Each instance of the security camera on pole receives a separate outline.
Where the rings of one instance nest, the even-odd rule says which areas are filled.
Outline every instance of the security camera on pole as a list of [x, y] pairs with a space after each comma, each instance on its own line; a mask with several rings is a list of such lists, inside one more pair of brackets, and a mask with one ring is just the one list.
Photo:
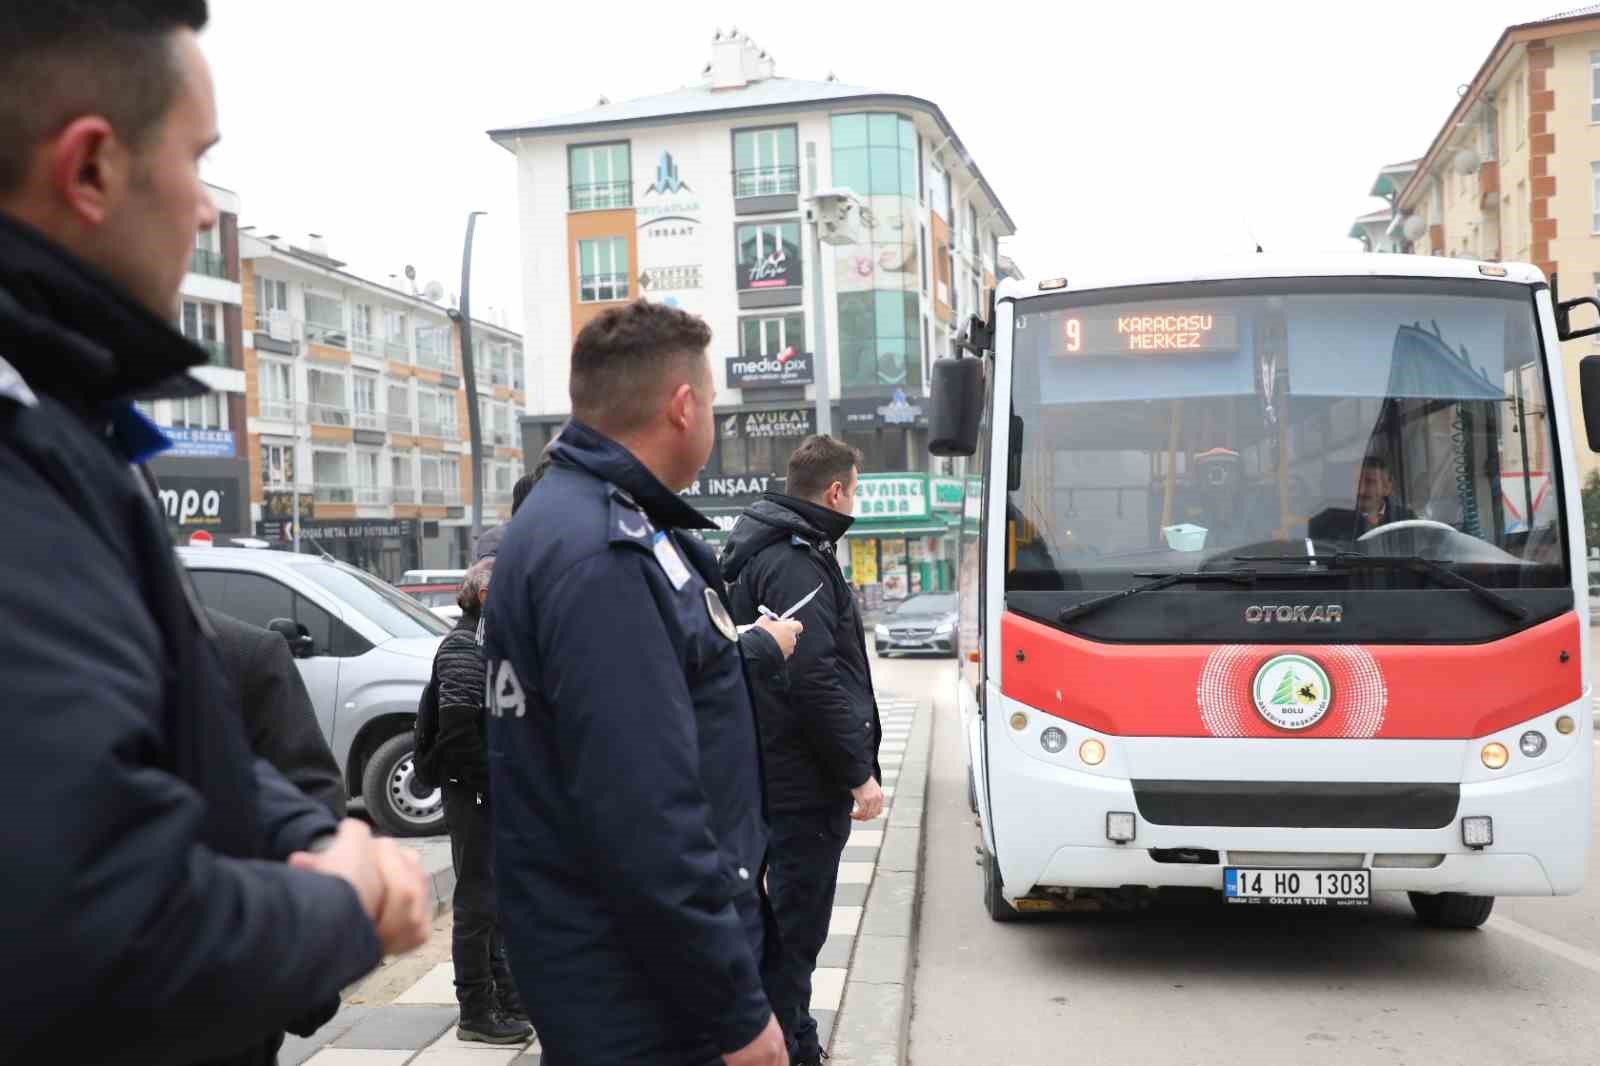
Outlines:
[[868, 211], [849, 188], [830, 188], [818, 191], [806, 200], [806, 219], [812, 229], [813, 297], [813, 357], [814, 361], [817, 433], [831, 435], [831, 376], [827, 356], [826, 326], [823, 277], [822, 245], [838, 246], [856, 243], [858, 237], [854, 220]]

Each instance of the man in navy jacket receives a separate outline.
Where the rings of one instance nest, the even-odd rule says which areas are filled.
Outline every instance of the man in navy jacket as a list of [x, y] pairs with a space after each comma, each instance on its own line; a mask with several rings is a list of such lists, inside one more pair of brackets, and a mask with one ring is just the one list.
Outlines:
[[744, 671], [779, 674], [800, 626], [769, 622], [740, 636], [729, 615], [711, 551], [692, 531], [712, 525], [679, 496], [706, 461], [714, 439], [713, 380], [705, 350], [711, 335], [702, 321], [674, 308], [640, 302], [604, 313], [580, 332], [572, 354], [572, 420], [550, 448], [551, 463], [500, 544], [484, 621], [490, 683], [490, 770], [495, 822], [495, 877], [511, 967], [548, 1065], [775, 1066], [786, 1061], [784, 1042], [760, 980], [769, 915], [761, 886], [766, 843], [757, 729]]

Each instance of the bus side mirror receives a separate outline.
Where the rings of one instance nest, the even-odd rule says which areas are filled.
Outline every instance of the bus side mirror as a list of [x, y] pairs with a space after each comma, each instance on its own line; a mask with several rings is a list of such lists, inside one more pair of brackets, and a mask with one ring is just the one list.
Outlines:
[[976, 454], [984, 395], [983, 365], [980, 358], [944, 358], [935, 361], [932, 370], [931, 410], [929, 420], [929, 452], [938, 457], [969, 457]]
[[1592, 355], [1583, 358], [1580, 363], [1580, 379], [1581, 401], [1588, 443], [1591, 450], [1600, 452], [1600, 356]]

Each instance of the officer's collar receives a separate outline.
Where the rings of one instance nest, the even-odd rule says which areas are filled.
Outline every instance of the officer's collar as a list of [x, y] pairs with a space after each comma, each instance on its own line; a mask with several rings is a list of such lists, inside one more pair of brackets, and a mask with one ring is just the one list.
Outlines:
[[626, 493], [638, 504], [657, 527], [670, 528], [703, 529], [715, 528], [715, 524], [661, 482], [630, 452], [622, 445], [572, 418], [549, 449], [553, 462], [575, 465]]

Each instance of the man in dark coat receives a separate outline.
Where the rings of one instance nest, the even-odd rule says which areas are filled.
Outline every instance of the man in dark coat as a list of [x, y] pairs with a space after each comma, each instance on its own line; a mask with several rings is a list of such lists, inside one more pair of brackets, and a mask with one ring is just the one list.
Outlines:
[[427, 937], [428, 885], [414, 854], [373, 838], [359, 822], [338, 823], [250, 752], [229, 698], [207, 621], [180, 571], [157, 504], [130, 468], [166, 443], [132, 405], [134, 398], [195, 393], [186, 371], [207, 357], [170, 324], [197, 231], [218, 219], [197, 176], [197, 159], [217, 137], [209, 74], [194, 35], [207, 18], [203, 0], [29, 0], [0, 14], [0, 84], [26, 107], [0, 106], [0, 497], [6, 508], [0, 551], [0, 661], [6, 663], [0, 773], [18, 804], [0, 827], [0, 851], [10, 862], [0, 934], [0, 965], [21, 991], [0, 1004], [0, 1063], [137, 1063], [159, 1066], [272, 1063], [285, 1029], [308, 1032], [336, 1009], [340, 990], [376, 966], [384, 950], [407, 951]]
[[796, 1066], [819, 1063], [823, 1054], [810, 1008], [812, 974], [828, 933], [840, 862], [852, 821], [879, 817], [884, 803], [877, 757], [881, 734], [862, 623], [856, 601], [836, 560], [836, 544], [850, 528], [859, 452], [828, 436], [812, 436], [802, 442], [788, 462], [786, 494], [769, 493], [746, 510], [734, 527], [721, 556], [722, 575], [729, 582], [734, 619], [746, 623], [768, 612], [790, 615], [805, 623], [784, 684], [756, 683], [754, 689], [761, 726], [771, 828], [768, 887], [781, 933], [782, 954], [767, 984]]
[[268, 762], [303, 794], [325, 806], [335, 819], [344, 817], [348, 801], [339, 768], [327, 744], [307, 690], [284, 637], [209, 608], [205, 611], [217, 638], [225, 676], [234, 690], [251, 751]]
[[495, 827], [495, 878], [512, 971], [540, 1040], [546, 1065], [779, 1066], [787, 1056], [760, 978], [768, 913], [761, 884], [766, 843], [757, 732], [743, 661], [765, 677], [782, 669], [780, 645], [792, 647], [797, 625], [769, 623], [740, 637], [729, 615], [710, 549], [691, 532], [713, 525], [677, 494], [692, 483], [714, 444], [714, 383], [706, 350], [711, 334], [700, 319], [674, 308], [641, 302], [606, 311], [582, 329], [574, 345], [570, 382], [573, 418], [551, 448], [551, 466], [511, 525], [498, 553], [483, 629], [490, 681], [489, 756]]

